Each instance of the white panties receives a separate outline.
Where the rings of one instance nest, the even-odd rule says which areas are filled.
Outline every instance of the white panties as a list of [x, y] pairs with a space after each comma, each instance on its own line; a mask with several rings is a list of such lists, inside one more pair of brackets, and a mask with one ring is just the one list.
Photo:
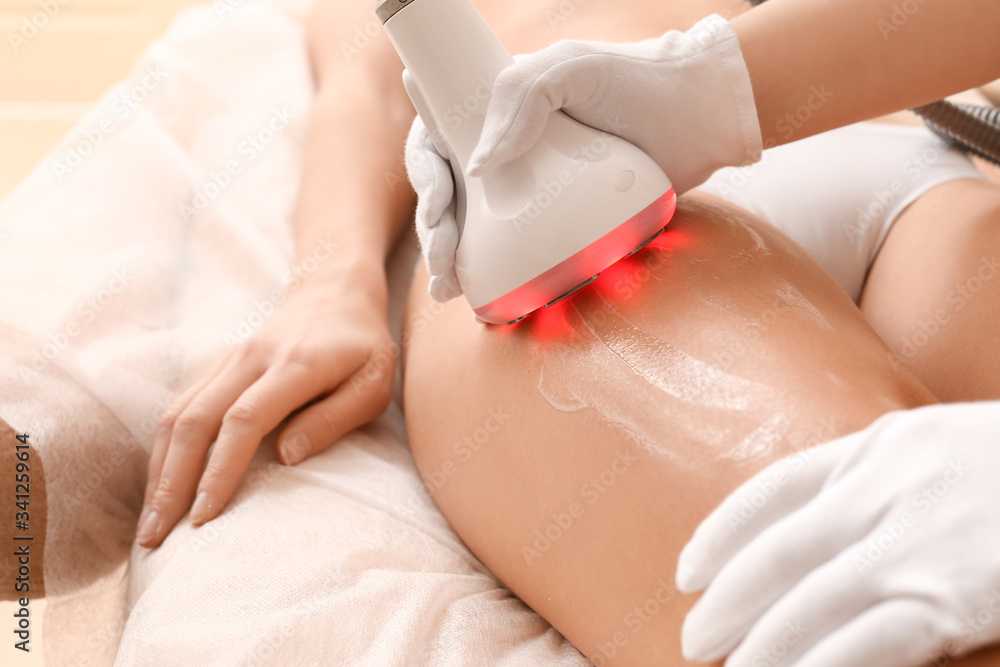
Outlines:
[[867, 272], [895, 220], [909, 204], [934, 187], [949, 181], [984, 178], [965, 154], [953, 148], [922, 127], [867, 122], [852, 125], [765, 151], [760, 162], [750, 167], [721, 169], [700, 188], [746, 209], [783, 230], [818, 260], [857, 303], [860, 297]]

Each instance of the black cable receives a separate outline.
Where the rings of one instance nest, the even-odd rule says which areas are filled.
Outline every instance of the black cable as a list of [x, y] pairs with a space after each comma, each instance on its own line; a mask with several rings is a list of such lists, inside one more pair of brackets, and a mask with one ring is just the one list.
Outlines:
[[967, 152], [975, 154], [1000, 166], [1000, 109], [982, 106], [941, 101], [913, 109], [933, 132], [951, 144]]

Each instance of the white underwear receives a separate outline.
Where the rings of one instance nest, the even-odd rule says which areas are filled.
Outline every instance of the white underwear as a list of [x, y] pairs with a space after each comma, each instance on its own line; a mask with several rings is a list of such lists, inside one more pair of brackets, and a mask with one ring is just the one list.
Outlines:
[[721, 169], [700, 188], [746, 209], [775, 225], [801, 245], [831, 273], [856, 303], [860, 297], [867, 272], [895, 220], [909, 204], [937, 185], [956, 180], [985, 178], [962, 152], [950, 147], [925, 128], [868, 122], [848, 126], [765, 151], [761, 161], [748, 167]]

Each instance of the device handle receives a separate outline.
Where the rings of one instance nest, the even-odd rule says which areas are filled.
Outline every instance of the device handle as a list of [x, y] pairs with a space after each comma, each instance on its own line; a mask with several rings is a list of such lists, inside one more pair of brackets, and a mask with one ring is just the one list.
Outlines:
[[410, 74], [408, 69], [404, 69], [402, 76], [404, 87], [410, 99], [426, 128], [437, 151], [444, 157], [448, 157], [449, 153], [446, 144], [429, 106], [426, 102], [415, 78]]

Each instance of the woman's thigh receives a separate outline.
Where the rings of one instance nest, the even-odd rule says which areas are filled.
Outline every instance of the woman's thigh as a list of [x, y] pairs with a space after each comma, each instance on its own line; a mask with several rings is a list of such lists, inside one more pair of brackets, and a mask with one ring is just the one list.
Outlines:
[[679, 651], [679, 627], [693, 600], [672, 588], [676, 557], [700, 520], [730, 491], [775, 459], [867, 426], [884, 412], [934, 402], [934, 397], [904, 368], [892, 364], [889, 351], [836, 283], [800, 247], [762, 220], [715, 199], [693, 193], [683, 197], [667, 232], [644, 251], [618, 263], [587, 289], [513, 327], [478, 325], [464, 299], [436, 305], [426, 297], [426, 274], [420, 268], [409, 298], [405, 336], [405, 394], [408, 429], [417, 464], [438, 505], [474, 553], [505, 583], [598, 664], [684, 664]]
[[1000, 398], [1000, 348], [995, 343], [1000, 332], [1000, 185], [989, 181], [961, 180], [935, 187], [909, 207], [895, 222], [871, 268], [860, 303], [862, 311], [896, 356], [899, 363], [909, 369], [943, 402]]
[[[99, 398], [54, 360], [43, 356], [36, 340], [17, 328], [0, 322], [0, 505], [10, 512], [0, 523], [0, 542], [5, 550], [0, 556], [0, 599], [41, 598], [48, 592], [66, 596], [109, 575], [127, 559], [131, 549], [145, 481], [147, 454], [129, 430]], [[27, 582], [14, 580], [25, 573], [14, 553], [14, 535], [31, 536]], [[25, 519], [28, 527], [17, 527], [15, 520]], [[14, 501], [24, 501], [29, 501], [17, 508]]]

